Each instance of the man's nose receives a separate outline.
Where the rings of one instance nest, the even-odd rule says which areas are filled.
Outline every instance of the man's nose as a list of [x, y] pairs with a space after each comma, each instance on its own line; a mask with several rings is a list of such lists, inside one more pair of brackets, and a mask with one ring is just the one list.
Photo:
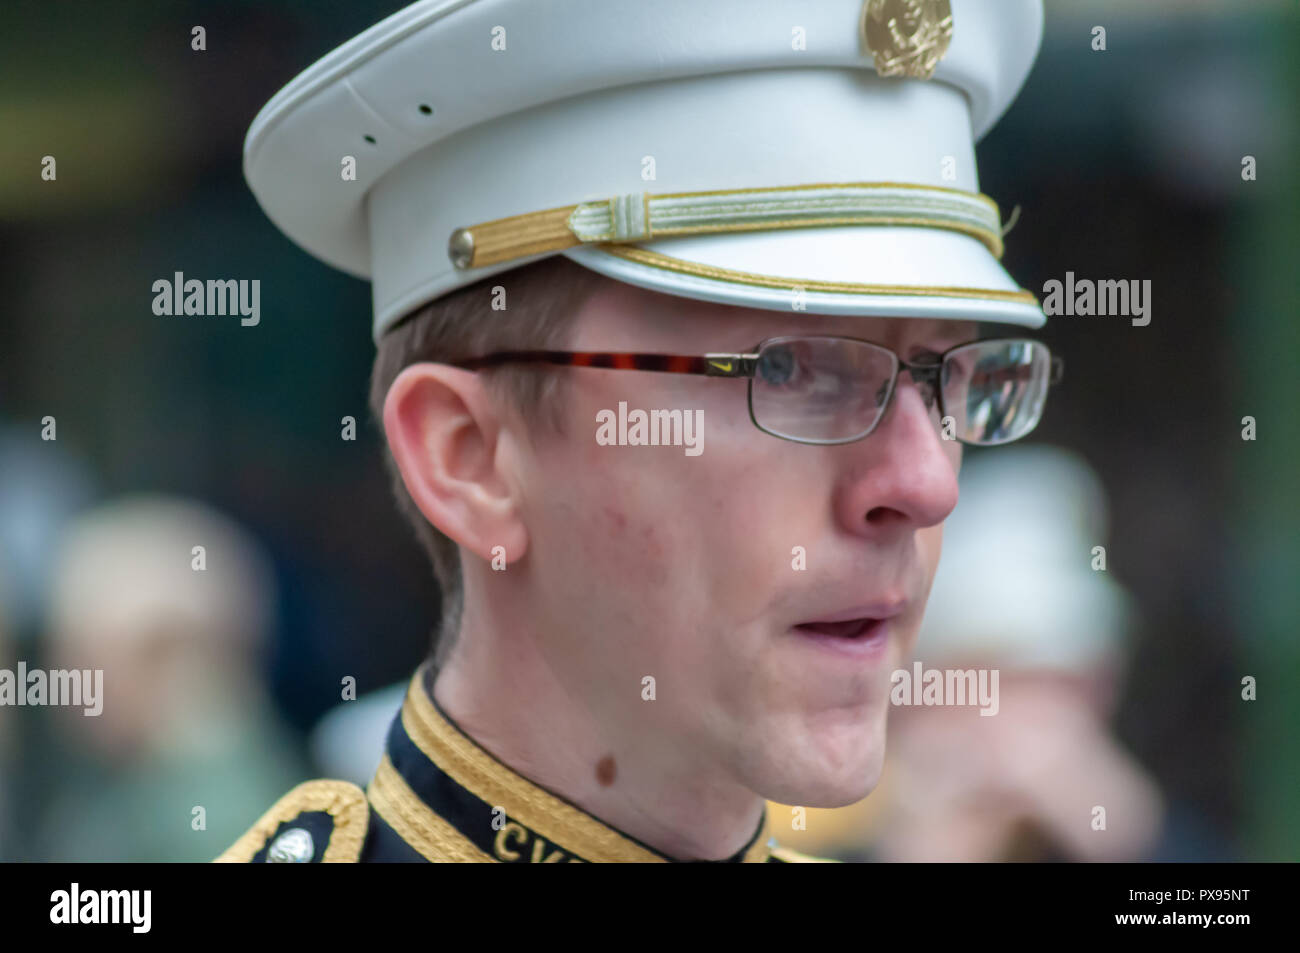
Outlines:
[[850, 446], [856, 455], [855, 466], [839, 490], [836, 506], [838, 519], [851, 532], [875, 537], [912, 531], [941, 523], [955, 507], [958, 498], [957, 465], [959, 449], [942, 439], [936, 420], [934, 382], [922, 373], [923, 383], [917, 383], [905, 369], [896, 383], [895, 391], [883, 418], [869, 436]]

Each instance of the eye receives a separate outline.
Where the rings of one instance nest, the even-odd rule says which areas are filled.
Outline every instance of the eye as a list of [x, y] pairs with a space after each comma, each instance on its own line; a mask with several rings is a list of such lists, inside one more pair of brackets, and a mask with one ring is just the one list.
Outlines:
[[784, 346], [774, 346], [766, 349], [761, 353], [757, 361], [756, 374], [764, 383], [774, 386], [781, 386], [786, 384], [794, 377], [796, 366], [796, 360], [791, 350]]

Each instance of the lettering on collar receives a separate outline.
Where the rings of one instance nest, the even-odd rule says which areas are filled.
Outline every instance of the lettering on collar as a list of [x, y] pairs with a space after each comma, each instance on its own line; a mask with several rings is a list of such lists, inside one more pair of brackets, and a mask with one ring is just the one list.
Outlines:
[[497, 833], [494, 842], [494, 854], [499, 861], [510, 863], [585, 863], [581, 858], [568, 854], [563, 850], [550, 844], [539, 835], [515, 821], [508, 821]]

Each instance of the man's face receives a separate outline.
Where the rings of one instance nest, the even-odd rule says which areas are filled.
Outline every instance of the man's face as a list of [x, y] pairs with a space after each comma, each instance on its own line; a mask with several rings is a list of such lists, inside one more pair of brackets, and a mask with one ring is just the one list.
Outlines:
[[[570, 697], [583, 703], [608, 732], [613, 750], [631, 743], [660, 762], [714, 777], [720, 767], [757, 794], [782, 803], [829, 807], [852, 803], [868, 794], [880, 775], [891, 673], [909, 657], [940, 553], [942, 522], [957, 503], [960, 443], [940, 438], [938, 406], [929, 407], [908, 373], [901, 374], [887, 413], [870, 436], [844, 446], [803, 445], [764, 434], [749, 419], [745, 381], [637, 371], [555, 369], [569, 376], [562, 435], [532, 434], [519, 479], [529, 542], [524, 567], [542, 655]], [[910, 361], [921, 351], [939, 352], [976, 337], [973, 322], [823, 316], [730, 307], [660, 294], [611, 281], [604, 283], [576, 320], [571, 349], [670, 353], [747, 352], [763, 338], [798, 333], [845, 335], [880, 343]], [[703, 411], [702, 453], [689, 456], [682, 446], [610, 446], [597, 442], [598, 413], [618, 410], [621, 401], [631, 410]]]

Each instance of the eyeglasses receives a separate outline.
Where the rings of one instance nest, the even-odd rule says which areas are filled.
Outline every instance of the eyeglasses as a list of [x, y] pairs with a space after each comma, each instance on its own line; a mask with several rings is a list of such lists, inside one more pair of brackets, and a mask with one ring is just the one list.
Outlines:
[[987, 446], [1005, 444], [1028, 435], [1039, 423], [1049, 387], [1063, 378], [1063, 362], [1042, 343], [1029, 339], [988, 339], [960, 345], [941, 353], [926, 354], [921, 361], [904, 361], [892, 350], [871, 342], [846, 337], [798, 335], [765, 339], [751, 353], [690, 355], [601, 352], [537, 351], [506, 351], [449, 363], [464, 369], [476, 370], [511, 363], [540, 362], [566, 366], [648, 371], [748, 379], [750, 418], [759, 429], [773, 436], [805, 444], [841, 444], [857, 441], [871, 434], [884, 415], [904, 367], [921, 390], [928, 408], [937, 403], [946, 435], [970, 445]]

